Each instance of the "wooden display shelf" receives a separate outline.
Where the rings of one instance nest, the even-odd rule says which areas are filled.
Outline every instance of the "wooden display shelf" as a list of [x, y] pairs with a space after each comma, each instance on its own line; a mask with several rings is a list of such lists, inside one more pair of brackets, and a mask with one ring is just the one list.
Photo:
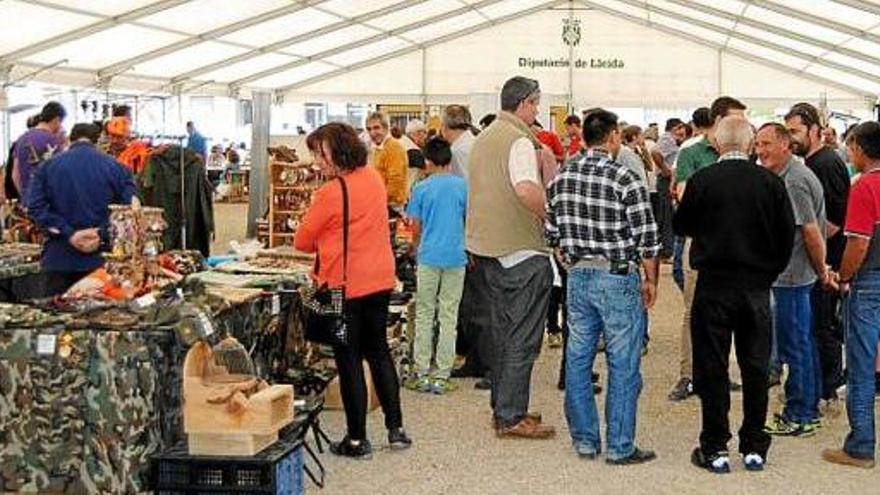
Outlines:
[[285, 244], [289, 244], [295, 233], [287, 232], [276, 232], [290, 220], [297, 220], [306, 213], [307, 208], [291, 209], [297, 202], [292, 203], [288, 201], [291, 197], [295, 197], [297, 201], [308, 199], [318, 186], [316, 177], [310, 177], [307, 181], [290, 184], [281, 181], [282, 172], [286, 169], [297, 168], [306, 168], [310, 166], [297, 163], [295, 164], [272, 160], [269, 165], [271, 180], [269, 194], [269, 209], [268, 222], [269, 226], [268, 249]]

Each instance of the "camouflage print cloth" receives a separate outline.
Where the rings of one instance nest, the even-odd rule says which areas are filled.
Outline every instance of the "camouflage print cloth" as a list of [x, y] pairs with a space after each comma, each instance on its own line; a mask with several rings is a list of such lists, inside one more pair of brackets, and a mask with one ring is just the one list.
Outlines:
[[85, 424], [83, 414], [86, 388], [88, 384], [89, 333], [85, 331], [42, 330], [0, 330], [0, 492], [21, 492], [50, 491], [60, 493], [85, 493], [84, 488], [79, 481], [79, 470], [84, 451], [83, 435]]
[[163, 350], [168, 348], [171, 334], [167, 332], [152, 333], [146, 332], [98, 331], [93, 333], [94, 344], [88, 370], [89, 381], [85, 394], [86, 401], [85, 461], [82, 478], [89, 491], [95, 493], [136, 493], [147, 489], [148, 457], [161, 449], [160, 407], [165, 373]]

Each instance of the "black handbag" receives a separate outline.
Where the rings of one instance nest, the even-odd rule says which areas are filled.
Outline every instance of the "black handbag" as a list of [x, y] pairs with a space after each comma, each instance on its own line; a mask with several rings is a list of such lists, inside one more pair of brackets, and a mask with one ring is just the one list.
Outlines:
[[[345, 287], [347, 280], [347, 269], [349, 226], [349, 204], [347, 188], [344, 179], [338, 177], [342, 190], [343, 206], [343, 285], [336, 288], [330, 288], [325, 284], [321, 286], [312, 285], [301, 288], [300, 293], [302, 301], [301, 317], [305, 330], [305, 338], [310, 341], [333, 346], [345, 346], [349, 344], [349, 336], [344, 308], [345, 298]], [[320, 257], [316, 256], [315, 274], [319, 274], [320, 266]]]

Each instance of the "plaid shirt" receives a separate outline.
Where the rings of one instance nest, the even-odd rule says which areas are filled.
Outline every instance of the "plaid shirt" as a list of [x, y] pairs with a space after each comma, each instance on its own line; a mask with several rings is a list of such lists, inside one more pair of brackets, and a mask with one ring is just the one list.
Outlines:
[[550, 246], [560, 247], [568, 263], [575, 263], [580, 259], [592, 257], [603, 257], [609, 260], [624, 260], [637, 261], [641, 258], [657, 257], [661, 246], [648, 194], [644, 186], [635, 174], [617, 162], [604, 150], [593, 149], [566, 163], [548, 188], [545, 236]]

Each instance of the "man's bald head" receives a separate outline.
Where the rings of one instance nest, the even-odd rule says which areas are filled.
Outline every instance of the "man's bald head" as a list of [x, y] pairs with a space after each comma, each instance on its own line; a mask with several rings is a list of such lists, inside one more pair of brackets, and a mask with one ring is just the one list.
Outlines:
[[733, 151], [738, 151], [745, 154], [749, 154], [754, 136], [752, 128], [749, 122], [741, 116], [732, 115], [721, 119], [718, 123], [715, 135], [715, 140], [716, 146], [720, 154], [724, 154]]

